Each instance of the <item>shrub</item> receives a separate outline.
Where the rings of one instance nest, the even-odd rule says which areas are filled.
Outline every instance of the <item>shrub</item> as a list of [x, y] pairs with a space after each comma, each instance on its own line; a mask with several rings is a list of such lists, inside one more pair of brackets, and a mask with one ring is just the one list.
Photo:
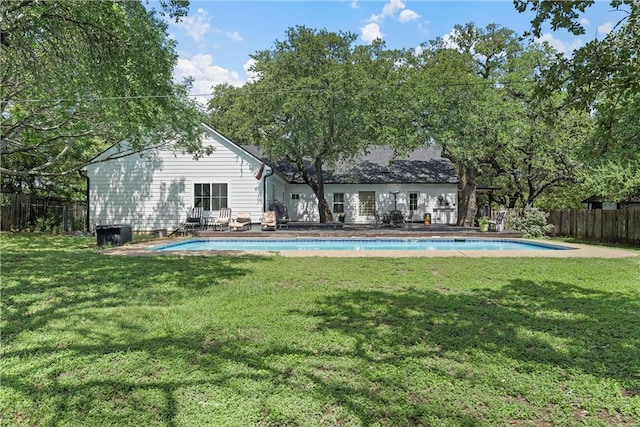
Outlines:
[[40, 217], [36, 219], [35, 227], [32, 227], [33, 231], [42, 232], [51, 232], [55, 234], [61, 229], [61, 224], [60, 226], [59, 220], [53, 217]]
[[522, 232], [525, 238], [538, 238], [548, 235], [552, 230], [554, 226], [548, 223], [549, 214], [537, 208], [530, 207], [524, 209], [522, 215], [514, 215], [509, 218], [512, 229], [518, 231]]

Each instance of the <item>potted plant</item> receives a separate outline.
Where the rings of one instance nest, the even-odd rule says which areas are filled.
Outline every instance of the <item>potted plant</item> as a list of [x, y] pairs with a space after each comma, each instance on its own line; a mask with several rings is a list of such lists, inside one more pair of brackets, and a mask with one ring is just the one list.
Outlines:
[[429, 213], [425, 213], [423, 216], [423, 221], [424, 225], [428, 225], [427, 226], [431, 224], [431, 214]]
[[338, 212], [338, 220], [342, 223], [344, 223], [345, 219], [345, 214], [344, 212], [340, 212], [339, 214]]
[[478, 219], [479, 231], [482, 232], [487, 232], [489, 227], [489, 221], [488, 217], [484, 216]]

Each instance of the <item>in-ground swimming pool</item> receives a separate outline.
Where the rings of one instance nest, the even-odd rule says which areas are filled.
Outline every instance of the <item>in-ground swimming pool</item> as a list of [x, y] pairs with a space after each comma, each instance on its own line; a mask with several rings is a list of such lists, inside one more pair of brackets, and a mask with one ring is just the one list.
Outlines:
[[150, 249], [156, 251], [208, 251], [212, 250], [263, 251], [351, 251], [391, 250], [406, 251], [447, 250], [520, 251], [548, 251], [574, 249], [569, 247], [535, 242], [501, 239], [497, 240], [489, 239], [367, 239], [361, 238], [331, 239], [296, 238], [292, 239], [193, 239], [173, 244], [158, 246]]

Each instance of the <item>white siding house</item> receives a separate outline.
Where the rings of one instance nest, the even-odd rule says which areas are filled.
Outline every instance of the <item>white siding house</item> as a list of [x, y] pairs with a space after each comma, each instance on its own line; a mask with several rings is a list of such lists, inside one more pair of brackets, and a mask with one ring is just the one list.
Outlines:
[[[90, 227], [100, 224], [130, 224], [134, 231], [149, 231], [157, 229], [177, 229], [184, 220], [195, 205], [205, 207], [205, 216], [217, 217], [220, 207], [232, 207], [232, 215], [241, 212], [250, 212], [254, 222], [258, 222], [265, 207], [286, 184], [277, 174], [269, 175], [271, 171], [266, 167], [261, 180], [255, 178], [263, 162], [209, 127], [203, 125], [205, 133], [203, 144], [213, 147], [213, 153], [196, 160], [192, 155], [167, 148], [150, 150], [137, 154], [92, 164], [86, 167], [86, 174], [88, 178]], [[97, 158], [109, 158], [122, 147], [114, 146]]]
[[[375, 211], [380, 215], [391, 210], [400, 210], [405, 216], [410, 215], [411, 222], [422, 222], [424, 214], [430, 214], [432, 223], [455, 224], [457, 220], [457, 186], [449, 184], [399, 184], [326, 184], [325, 189], [327, 202], [334, 213], [334, 220], [337, 212], [344, 211], [346, 223], [364, 224], [376, 222]], [[291, 184], [287, 186], [288, 194], [281, 199], [287, 205], [290, 217], [294, 221], [319, 221], [317, 198], [306, 184]]]
[[[450, 162], [441, 157], [441, 150], [436, 147], [427, 147], [415, 150], [404, 155], [397, 155], [390, 148], [374, 146], [357, 158], [339, 163], [330, 171], [324, 171], [325, 181], [325, 197], [335, 216], [339, 212], [344, 212], [346, 223], [362, 224], [375, 222], [375, 212], [380, 216], [391, 210], [399, 210], [413, 222], [422, 221], [425, 214], [430, 214], [432, 223], [455, 224], [457, 220], [458, 178]], [[290, 165], [281, 164], [276, 166], [288, 182], [285, 193], [280, 200], [287, 205], [290, 218], [295, 221], [318, 221], [319, 217], [317, 200], [311, 189], [302, 181], [297, 170]], [[253, 147], [245, 147], [259, 158], [260, 152]]]
[[[110, 159], [123, 145], [115, 146], [106, 151], [96, 160], [109, 159], [88, 165], [85, 171], [88, 181], [89, 222], [90, 228], [100, 224], [130, 224], [133, 231], [148, 231], [160, 229], [175, 230], [182, 224], [194, 206], [203, 206], [207, 217], [217, 217], [221, 207], [232, 208], [232, 217], [241, 212], [250, 212], [253, 222], [260, 222], [261, 215], [275, 199], [287, 205], [291, 220], [317, 222], [319, 218], [317, 200], [311, 189], [303, 182], [296, 169], [290, 164], [269, 165], [269, 161], [256, 146], [239, 146], [204, 124], [203, 144], [213, 148], [213, 152], [196, 160], [192, 155], [172, 150], [169, 145], [120, 158]], [[326, 198], [334, 213], [345, 212], [345, 222], [359, 224], [376, 222], [375, 214], [381, 215], [389, 210], [400, 210], [414, 221], [422, 221], [424, 214], [429, 214], [433, 223], [457, 223], [457, 209], [458, 179], [450, 162], [440, 156], [440, 150], [434, 147], [420, 149], [403, 156], [395, 155], [392, 150], [382, 147], [373, 147], [362, 156], [335, 166], [334, 170], [325, 172], [325, 188]]]

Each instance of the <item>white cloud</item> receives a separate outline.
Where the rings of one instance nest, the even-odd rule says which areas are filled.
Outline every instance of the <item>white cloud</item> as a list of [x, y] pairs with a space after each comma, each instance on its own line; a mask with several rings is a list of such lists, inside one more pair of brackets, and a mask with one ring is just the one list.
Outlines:
[[232, 32], [226, 32], [225, 35], [232, 40], [237, 41], [241, 41], [243, 40], [239, 33], [236, 31]]
[[[407, 13], [404, 14], [405, 18], [411, 18], [406, 20], [416, 19], [419, 15], [413, 11], [409, 10], [404, 11], [406, 4], [401, 0], [389, 0], [389, 2], [384, 5], [382, 10], [380, 14], [374, 14], [369, 18], [367, 22], [376, 23], [382, 23], [385, 18], [394, 16], [400, 9]], [[401, 12], [399, 19], [403, 22], [408, 22], [403, 19], [402, 14]], [[410, 17], [415, 16], [415, 19]]]
[[198, 54], [190, 58], [179, 58], [177, 65], [174, 71], [174, 77], [177, 81], [181, 81], [185, 78], [189, 76], [193, 78], [193, 86], [191, 92], [192, 95], [207, 95], [205, 96], [200, 96], [196, 99], [204, 104], [209, 99], [212, 92], [212, 87], [219, 84], [226, 83], [236, 86], [242, 86], [245, 82], [238, 73], [213, 64], [213, 57], [208, 54]]
[[406, 5], [405, 4], [402, 0], [391, 0], [386, 4], [385, 4], [382, 11], [382, 15], [385, 17], [389, 16], [393, 16], [396, 12], [396, 11], [405, 9]]
[[374, 23], [380, 23], [384, 20], [384, 16], [381, 14], [373, 14], [367, 21], [367, 22]]
[[603, 34], [607, 34], [613, 31], [614, 27], [614, 23], [612, 22], [607, 22], [603, 24], [598, 26], [597, 29], [598, 33]]
[[249, 69], [256, 63], [255, 59], [251, 58], [243, 65], [243, 68], [248, 77], [248, 82], [252, 82], [258, 79], [259, 75], [259, 74]]
[[385, 35], [381, 33], [379, 25], [376, 23], [370, 23], [361, 28], [360, 28], [362, 35], [363, 41], [367, 42], [371, 42], [377, 39], [382, 39]]
[[372, 14], [367, 21], [369, 24], [361, 28], [363, 41], [372, 41], [378, 38], [382, 39], [383, 35], [380, 30], [380, 26], [387, 17], [395, 17], [402, 23], [413, 21], [418, 19], [421, 16], [413, 10], [405, 9], [406, 7], [404, 0], [390, 0], [386, 3], [385, 3], [380, 14]]
[[459, 49], [459, 48], [458, 44], [454, 41], [454, 39], [458, 34], [457, 30], [456, 29], [452, 29], [449, 33], [441, 37], [444, 47], [448, 49]]
[[590, 22], [586, 17], [585, 19], [584, 17], [580, 19], [580, 23], [583, 25], [589, 25], [590, 23]]
[[579, 48], [583, 46], [582, 40], [578, 38], [575, 38], [568, 42], [563, 41], [556, 38], [550, 33], [544, 33], [540, 38], [536, 39], [536, 42], [541, 43], [547, 42], [550, 46], [554, 48], [558, 51], [566, 56], [570, 55], [574, 50]]
[[210, 28], [210, 18], [207, 12], [203, 9], [199, 8], [195, 16], [190, 16], [184, 17], [180, 23], [176, 24], [177, 27], [182, 29], [196, 42], [200, 42], [203, 38]]
[[399, 21], [403, 23], [412, 21], [417, 19], [421, 17], [420, 16], [419, 14], [412, 10], [407, 9], [402, 11], [399, 15]]
[[358, 7], [358, 0], [352, 0], [351, 5], [352, 8], [357, 9]]
[[419, 56], [423, 54], [423, 53], [428, 49], [421, 45], [418, 45], [418, 46], [414, 48], [414, 54], [415, 56]]

